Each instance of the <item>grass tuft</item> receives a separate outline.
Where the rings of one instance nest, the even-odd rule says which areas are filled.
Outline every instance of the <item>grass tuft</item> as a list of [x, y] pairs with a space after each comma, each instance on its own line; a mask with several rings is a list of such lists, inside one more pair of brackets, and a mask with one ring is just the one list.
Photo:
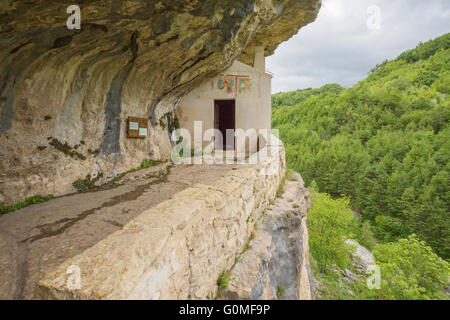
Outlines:
[[223, 270], [219, 277], [217, 281], [218, 290], [217, 291], [217, 297], [220, 297], [223, 292], [228, 288], [230, 281], [234, 280], [233, 279], [231, 272], [232, 271]]
[[55, 197], [51, 194], [50, 194], [46, 196], [37, 195], [30, 197], [27, 198], [23, 201], [8, 206], [4, 206], [1, 202], [0, 205], [0, 214], [4, 214], [15, 211], [28, 206], [34, 204], [45, 202], [54, 198]]
[[103, 173], [99, 173], [96, 177], [92, 179], [91, 174], [87, 175], [85, 179], [79, 179], [72, 183], [73, 187], [77, 189], [79, 191], [83, 191], [95, 188], [95, 183], [103, 177]]
[[282, 286], [277, 286], [277, 299], [282, 299], [284, 297], [286, 288]]
[[150, 167], [155, 166], [163, 162], [162, 160], [146, 160], [148, 161], [143, 161], [139, 167], [130, 169], [125, 173], [132, 173], [140, 170], [149, 168]]

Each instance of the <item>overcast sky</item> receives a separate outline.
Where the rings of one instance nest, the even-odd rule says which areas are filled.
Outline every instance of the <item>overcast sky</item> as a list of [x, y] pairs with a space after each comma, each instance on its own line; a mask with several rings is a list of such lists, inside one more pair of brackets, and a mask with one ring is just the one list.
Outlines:
[[272, 82], [272, 93], [308, 88], [316, 88], [328, 83], [337, 83], [349, 88], [367, 76], [368, 71], [374, 66], [386, 59], [393, 59], [405, 50], [415, 47], [420, 41], [425, 42], [450, 31], [450, 0], [323, 0], [322, 7], [316, 21], [301, 29], [299, 33], [288, 41], [280, 45], [275, 54], [267, 59], [267, 69], [275, 75]]

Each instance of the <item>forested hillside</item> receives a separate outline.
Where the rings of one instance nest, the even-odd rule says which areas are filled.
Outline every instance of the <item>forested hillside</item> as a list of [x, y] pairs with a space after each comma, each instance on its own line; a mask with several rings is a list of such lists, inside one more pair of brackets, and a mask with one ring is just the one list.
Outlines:
[[[450, 248], [450, 190], [449, 185], [450, 163], [450, 96], [450, 33], [422, 44], [391, 61], [386, 61], [372, 69], [367, 78], [349, 89], [336, 85], [327, 85], [319, 89], [300, 90], [273, 95], [273, 127], [280, 129], [280, 136], [286, 147], [288, 167], [301, 173], [307, 184], [323, 195], [315, 197], [321, 200], [312, 207], [323, 207], [327, 194], [331, 195], [328, 208], [312, 215], [310, 226], [320, 220], [321, 227], [336, 227], [336, 223], [327, 222], [326, 211], [334, 212], [342, 196], [348, 201], [348, 207], [361, 214], [358, 228], [350, 227], [343, 234], [359, 233], [363, 242], [375, 235], [376, 239], [368, 241], [370, 246], [377, 245], [378, 258], [382, 260], [381, 253], [389, 251], [406, 254], [395, 258], [403, 264], [409, 259], [413, 259], [421, 245], [422, 258], [422, 266], [431, 265], [441, 259], [439, 270], [429, 270], [428, 274], [443, 274], [448, 287]], [[323, 235], [311, 232], [312, 254], [317, 261], [325, 258], [319, 251], [327, 249], [320, 246]], [[403, 298], [432, 298], [437, 296], [417, 294], [430, 291], [423, 286], [416, 295], [407, 295]], [[330, 249], [333, 265], [339, 265], [340, 257], [336, 256], [335, 249]], [[401, 277], [397, 269], [391, 272], [397, 278]], [[384, 262], [392, 267], [393, 260]], [[342, 234], [336, 240], [342, 244]], [[405, 250], [403, 246], [416, 246]], [[405, 276], [406, 283], [412, 280]], [[401, 298], [394, 294], [390, 298]], [[440, 257], [432, 256], [432, 251]], [[417, 277], [425, 277], [419, 273]]]
[[360, 210], [364, 218], [373, 222], [374, 229], [378, 238], [388, 242], [414, 233], [432, 247], [435, 252], [445, 259], [450, 258], [450, 215], [449, 211], [450, 133], [449, 121], [450, 115], [450, 99], [448, 95], [450, 88], [450, 33], [421, 45], [415, 49], [405, 52], [393, 61], [384, 62], [373, 69], [367, 78], [348, 90], [336, 85], [327, 85], [320, 89], [311, 89], [273, 95], [273, 128], [279, 128], [281, 137], [287, 148], [288, 166], [301, 173], [309, 185], [314, 179], [320, 191], [336, 197], [343, 195], [348, 196], [354, 209]]

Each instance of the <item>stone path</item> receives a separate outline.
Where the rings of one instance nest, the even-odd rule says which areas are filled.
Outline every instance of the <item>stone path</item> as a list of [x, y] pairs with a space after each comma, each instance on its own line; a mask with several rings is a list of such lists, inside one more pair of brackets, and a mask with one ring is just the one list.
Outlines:
[[130, 174], [123, 177], [111, 188], [95, 190], [83, 193], [77, 193], [25, 208], [15, 212], [0, 216], [0, 299], [33, 299], [37, 282], [44, 274], [57, 266], [68, 258], [80, 253], [122, 227], [126, 223], [147, 209], [169, 198], [174, 194], [197, 183], [210, 184], [232, 169], [233, 165], [181, 165], [173, 167], [167, 175], [156, 177], [160, 171], [165, 169], [166, 163]]

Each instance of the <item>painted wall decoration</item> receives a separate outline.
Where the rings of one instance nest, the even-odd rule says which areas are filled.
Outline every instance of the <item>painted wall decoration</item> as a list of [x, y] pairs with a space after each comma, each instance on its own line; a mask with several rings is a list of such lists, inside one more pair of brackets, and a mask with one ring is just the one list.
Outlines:
[[246, 94], [251, 93], [252, 87], [252, 82], [250, 76], [238, 75], [221, 75], [212, 81], [211, 89], [215, 90], [219, 90], [228, 94]]
[[251, 93], [252, 88], [251, 79], [250, 77], [246, 76], [237, 76], [237, 81], [238, 93], [241, 94], [246, 94]]
[[227, 94], [235, 93], [236, 91], [236, 76], [220, 76], [217, 80], [217, 88], [221, 90], [225, 90]]

